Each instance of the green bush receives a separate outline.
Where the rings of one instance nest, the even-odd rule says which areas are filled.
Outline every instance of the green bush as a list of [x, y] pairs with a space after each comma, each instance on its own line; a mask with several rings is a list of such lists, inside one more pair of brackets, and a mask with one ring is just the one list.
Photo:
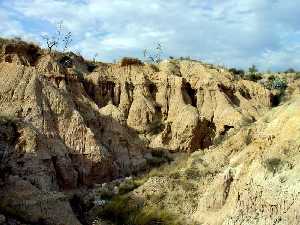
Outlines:
[[168, 161], [164, 158], [158, 157], [153, 156], [155, 157], [152, 157], [148, 159], [147, 160], [148, 165], [150, 165], [152, 167], [156, 167], [162, 165], [162, 164], [167, 162]]
[[107, 204], [102, 208], [99, 208], [99, 212], [97, 212], [98, 216], [101, 218], [107, 219], [109, 220], [113, 220], [113, 222], [117, 222], [117, 224], [123, 224], [120, 222], [128, 220], [127, 219], [128, 215], [134, 212], [135, 211], [128, 206], [128, 202], [129, 200], [127, 196], [119, 196], [115, 197]]
[[258, 70], [256, 66], [254, 65], [252, 65], [248, 70], [250, 74], [254, 74], [258, 73]]
[[191, 179], [196, 180], [202, 177], [203, 177], [203, 175], [199, 169], [193, 167], [189, 167], [191, 168], [186, 169], [184, 173], [187, 179]]
[[175, 172], [171, 172], [168, 176], [173, 179], [180, 179], [181, 177], [181, 175], [179, 171], [173, 171]]
[[137, 180], [137, 182], [133, 179], [129, 180], [126, 180], [120, 184], [119, 189], [119, 193], [121, 194], [125, 194], [135, 189], [141, 185]]
[[281, 78], [272, 76], [271, 75], [268, 79], [267, 83], [265, 85], [266, 88], [270, 90], [279, 90], [277, 91], [279, 92], [274, 95], [273, 94], [271, 100], [272, 102], [272, 106], [278, 106], [282, 100], [285, 94], [285, 92], [288, 86], [287, 81], [285, 78]]
[[148, 158], [147, 159], [147, 163], [152, 167], [154, 167], [162, 165], [164, 163], [170, 162], [172, 161], [172, 157], [171, 159], [168, 154], [163, 150], [152, 150], [151, 153], [152, 157]]
[[190, 181], [185, 179], [181, 179], [178, 183], [186, 193], [195, 193], [197, 189], [197, 186], [193, 183]]
[[101, 193], [100, 191], [99, 196], [102, 198], [100, 199], [107, 200], [111, 200], [109, 199], [113, 198], [114, 194], [114, 192], [108, 188], [106, 189], [101, 189]]
[[287, 80], [284, 78], [275, 77], [274, 79], [268, 82], [265, 86], [267, 89], [272, 90], [278, 90], [276, 94], [271, 96], [272, 106], [278, 106], [284, 99], [284, 97], [286, 92], [287, 86], [288, 88]]
[[267, 79], [269, 82], [274, 80], [275, 78], [276, 77], [272, 74], [273, 75], [270, 75]]
[[252, 73], [248, 74], [245, 78], [248, 80], [256, 82], [259, 80], [261, 80], [263, 78], [261, 74], [257, 73]]
[[231, 68], [230, 67], [229, 72], [232, 74], [236, 77], [238, 77], [243, 78], [245, 74], [244, 70], [241, 69]]
[[248, 69], [248, 73], [246, 77], [245, 75], [245, 79], [248, 80], [250, 80], [256, 82], [259, 80], [261, 80], [263, 78], [261, 74], [260, 72], [259, 74], [257, 67], [254, 65], [253, 65]]
[[144, 207], [143, 203], [136, 200], [131, 199], [127, 196], [118, 196], [114, 198], [98, 212], [98, 216], [111, 221], [118, 225], [130, 224], [131, 225], [150, 225], [154, 224], [175, 225], [173, 218], [174, 217], [164, 210], [159, 209], [155, 207]]
[[84, 75], [82, 71], [76, 68], [73, 69], [75, 75], [77, 76], [81, 83], [82, 82], [84, 81]]
[[287, 80], [283, 78], [277, 78], [279, 77], [275, 78], [272, 82], [272, 89], [274, 89], [285, 90], [287, 87]]
[[143, 210], [135, 217], [134, 217], [132, 221], [134, 225], [153, 225], [158, 224], [171, 225], [175, 225], [175, 223], [172, 216], [164, 210], [160, 210], [156, 208], [151, 208], [153, 209], [147, 209]]

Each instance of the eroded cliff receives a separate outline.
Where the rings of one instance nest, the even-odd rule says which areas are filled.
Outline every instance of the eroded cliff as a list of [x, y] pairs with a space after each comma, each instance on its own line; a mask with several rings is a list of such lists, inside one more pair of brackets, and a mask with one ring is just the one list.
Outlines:
[[155, 157], [155, 152], [191, 152], [209, 147], [216, 143], [229, 132], [255, 121], [270, 108], [270, 92], [261, 85], [254, 82], [236, 79], [225, 69], [191, 60], [166, 60], [157, 65], [145, 64], [141, 61], [126, 58], [115, 64], [108, 64], [86, 61], [81, 57], [71, 53], [67, 54], [58, 53], [48, 54], [37, 46], [25, 43], [5, 40], [1, 42], [0, 67], [0, 102], [1, 122], [0, 126], [1, 192], [1, 210], [11, 215], [18, 216], [22, 221], [49, 224], [81, 224], [72, 211], [69, 198], [63, 193], [132, 174], [147, 169]]

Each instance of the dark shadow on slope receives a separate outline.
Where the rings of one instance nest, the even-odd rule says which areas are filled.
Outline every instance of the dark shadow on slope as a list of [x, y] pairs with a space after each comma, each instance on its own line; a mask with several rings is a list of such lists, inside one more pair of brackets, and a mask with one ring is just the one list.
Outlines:
[[184, 81], [184, 83], [182, 89], [182, 93], [186, 94], [188, 96], [183, 95], [184, 99], [186, 103], [186, 104], [190, 104], [195, 107], [197, 107], [197, 90], [192, 88], [191, 84], [188, 82]]
[[35, 66], [37, 62], [41, 55], [41, 50], [37, 45], [33, 44], [27, 44], [26, 42], [20, 41], [16, 42], [12, 41], [8, 41], [3, 47], [3, 53], [5, 57], [5, 61], [11, 63], [12, 61], [13, 56], [17, 56], [22, 64], [28, 66]]
[[97, 104], [99, 108], [103, 107], [109, 103], [110, 101], [113, 105], [118, 106], [120, 102], [120, 86], [119, 86], [113, 81], [109, 81], [105, 80], [103, 81], [99, 81], [98, 85], [94, 85], [92, 81], [84, 80], [83, 83], [85, 91], [92, 100]]
[[235, 92], [236, 91], [232, 89], [227, 87], [226, 86], [222, 84], [218, 84], [218, 86], [219, 90], [225, 94], [231, 102], [232, 103], [237, 106], [240, 106], [240, 100], [236, 97]]

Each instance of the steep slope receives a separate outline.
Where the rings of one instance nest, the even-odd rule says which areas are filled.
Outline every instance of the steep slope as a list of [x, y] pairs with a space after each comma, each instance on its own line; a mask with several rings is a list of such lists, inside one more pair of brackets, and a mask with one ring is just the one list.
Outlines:
[[184, 166], [175, 168], [171, 166], [169, 171], [158, 176], [152, 177], [143, 185], [131, 193], [127, 199], [129, 205], [138, 203], [145, 211], [150, 210], [154, 205], [156, 210], [170, 214], [177, 219], [178, 224], [201, 224], [216, 225], [221, 224], [225, 225], [258, 224], [264, 225], [271, 224], [299, 224], [300, 220], [299, 210], [300, 198], [299, 194], [300, 186], [299, 178], [300, 168], [298, 163], [300, 155], [300, 95], [294, 95], [292, 99], [280, 106], [273, 109], [255, 123], [242, 129], [236, 133], [231, 133], [229, 138], [224, 141], [221, 145], [207, 150], [193, 153]]
[[[260, 85], [249, 81], [237, 80], [226, 70], [194, 61], [165, 61], [157, 65], [144, 64], [138, 60], [124, 59], [118, 64], [93, 63], [71, 53], [67, 54], [55, 53], [50, 55], [36, 46], [21, 42], [5, 41], [0, 43], [2, 51], [0, 55], [0, 109], [1, 115], [0, 136], [4, 137], [0, 142], [1, 172], [0, 210], [28, 222], [51, 224], [80, 224], [72, 211], [70, 200], [64, 192], [90, 186], [141, 171], [147, 168], [154, 157], [152, 153], [158, 151], [177, 151], [190, 152], [209, 147], [229, 131], [256, 120], [270, 107], [270, 93]], [[58, 204], [62, 210], [57, 210]]]

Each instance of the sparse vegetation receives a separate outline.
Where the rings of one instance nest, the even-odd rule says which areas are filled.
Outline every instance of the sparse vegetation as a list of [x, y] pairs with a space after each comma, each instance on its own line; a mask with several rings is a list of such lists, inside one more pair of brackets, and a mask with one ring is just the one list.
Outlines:
[[143, 54], [144, 58], [146, 62], [154, 63], [158, 63], [162, 61], [162, 57], [163, 49], [162, 44], [159, 42], [158, 42], [154, 50], [148, 49], [144, 49]]
[[63, 67], [67, 68], [71, 68], [73, 63], [71, 58], [67, 55], [65, 55], [61, 57], [58, 61]]
[[292, 68], [290, 68], [286, 70], [285, 73], [295, 73], [296, 71]]
[[267, 81], [264, 84], [265, 87], [270, 90], [274, 90], [275, 91], [275, 95], [273, 92], [272, 97], [272, 105], [274, 106], [278, 106], [282, 100], [285, 94], [285, 92], [288, 86], [287, 79], [285, 78], [281, 78], [277, 76], [272, 75], [270, 76], [269, 76]]
[[274, 174], [279, 172], [280, 170], [285, 169], [293, 169], [294, 167], [294, 166], [291, 162], [287, 161], [281, 159], [276, 157], [271, 157], [273, 158], [266, 159], [263, 163], [264, 167], [270, 172], [274, 175]]
[[251, 73], [247, 75], [246, 79], [256, 82], [259, 80], [261, 80], [263, 78], [261, 74]]
[[64, 29], [63, 25], [63, 21], [62, 21], [57, 24], [57, 25], [55, 33], [51, 36], [50, 36], [47, 34], [45, 34], [41, 35], [42, 38], [47, 46], [48, 50], [48, 53], [51, 53], [53, 49], [53, 48], [57, 48], [60, 45], [62, 45], [62, 51], [64, 52], [69, 48], [72, 41], [72, 36], [71, 32], [66, 32]]
[[287, 80], [284, 78], [274, 77], [270, 77], [269, 81], [269, 85], [266, 87], [270, 89], [285, 90], [287, 87]]
[[84, 82], [84, 75], [82, 71], [76, 68], [75, 67], [74, 72], [75, 74], [79, 80], [79, 81]]
[[125, 66], [132, 66], [134, 65], [139, 66], [143, 65], [142, 61], [136, 58], [127, 57], [123, 57], [119, 62], [120, 66], [124, 67]]
[[72, 36], [71, 32], [67, 32], [64, 36], [62, 41], [63, 45], [63, 52], [64, 52], [69, 48], [72, 41]]
[[179, 56], [179, 60], [191, 60], [191, 57], [190, 56], [186, 56], [186, 57], [181, 56], [180, 58]]
[[96, 63], [96, 60], [99, 54], [97, 53], [95, 53], [93, 57], [93, 63]]
[[245, 79], [250, 80], [256, 82], [259, 80], [261, 80], [263, 78], [261, 74], [258, 71], [257, 67], [254, 65], [252, 65], [248, 70], [248, 72], [246, 76], [245, 75]]
[[120, 184], [119, 189], [119, 193], [121, 194], [125, 194], [135, 189], [141, 185], [141, 184], [138, 180], [132, 179], [128, 180], [126, 180]]
[[165, 210], [159, 209], [154, 206], [150, 208], [148, 207], [145, 208], [142, 201], [135, 199], [131, 199], [126, 195], [122, 195], [114, 198], [98, 212], [98, 216], [102, 218], [110, 220], [118, 225], [130, 224], [131, 225], [147, 225], [156, 224], [175, 225], [174, 217], [169, 213]]
[[135, 179], [135, 182], [138, 182], [139, 184], [144, 183], [151, 177], [155, 177], [155, 176], [159, 177], [164, 176], [176, 176], [180, 174], [180, 172], [179, 171], [186, 166], [187, 158], [188, 160], [188, 155], [184, 154], [184, 155], [177, 156], [174, 160], [169, 163], [166, 163], [158, 167], [151, 169], [151, 171], [140, 178]]
[[184, 171], [184, 173], [187, 179], [197, 180], [198, 179], [202, 177], [202, 175], [201, 171], [197, 168], [193, 167], [190, 167]]
[[152, 167], [156, 167], [162, 165], [162, 164], [167, 162], [171, 162], [172, 160], [165, 151], [159, 150], [153, 150], [151, 153], [152, 155], [153, 156], [147, 159], [147, 163]]
[[278, 171], [281, 164], [282, 164], [282, 160], [278, 158], [269, 158], [271, 159], [267, 159], [264, 161], [264, 165], [267, 170], [272, 173], [273, 173], [273, 175]]
[[151, 135], [155, 135], [161, 133], [159, 132], [163, 131], [164, 127], [165, 127], [164, 123], [163, 123], [159, 120], [158, 120], [154, 122], [151, 127], [149, 132]]
[[248, 70], [250, 74], [256, 74], [258, 71], [257, 67], [254, 65], [252, 65]]
[[243, 78], [244, 78], [245, 74], [245, 71], [241, 69], [231, 68], [230, 67], [229, 72], [232, 73], [235, 77], [236, 79]]

